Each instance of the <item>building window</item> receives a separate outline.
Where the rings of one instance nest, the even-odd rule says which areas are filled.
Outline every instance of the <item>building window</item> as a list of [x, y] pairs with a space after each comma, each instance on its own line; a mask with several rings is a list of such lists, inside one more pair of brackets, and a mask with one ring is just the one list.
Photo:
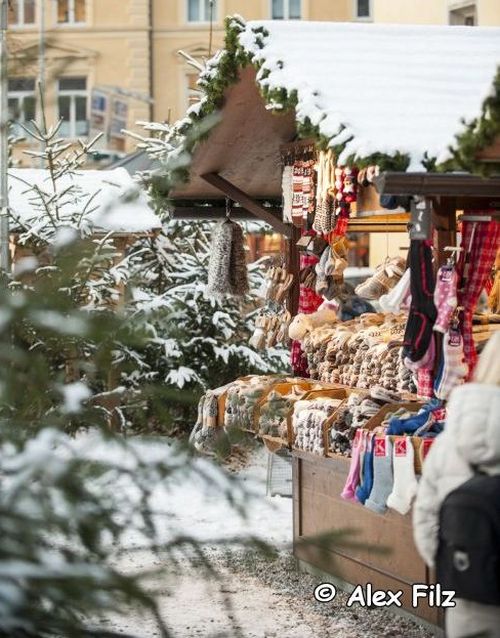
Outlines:
[[58, 102], [59, 118], [63, 120], [60, 130], [61, 136], [72, 138], [88, 134], [88, 102], [87, 83], [86, 78], [78, 77], [67, 77], [59, 79], [58, 86]]
[[35, 22], [35, 0], [11, 0], [8, 4], [8, 22], [10, 26], [20, 26], [33, 25]]
[[271, 15], [272, 19], [281, 20], [301, 19], [301, 0], [272, 0], [272, 4]]
[[86, 0], [57, 0], [57, 22], [60, 24], [78, 24], [85, 23], [85, 6]]
[[188, 3], [187, 8], [187, 12], [188, 22], [210, 22], [211, 20], [215, 20], [217, 9], [217, 0], [187, 0]]
[[355, 0], [355, 4], [356, 18], [361, 20], [365, 19], [371, 19], [371, 0]]
[[475, 4], [469, 4], [464, 6], [463, 6], [450, 10], [449, 15], [449, 21], [450, 25], [456, 25], [475, 26], [477, 23], [476, 7]]
[[31, 120], [36, 120], [35, 78], [17, 77], [19, 78], [9, 78], [8, 83], [8, 103], [9, 119], [12, 124], [12, 133], [17, 136], [25, 135], [25, 130], [18, 124], [22, 124], [29, 129]]

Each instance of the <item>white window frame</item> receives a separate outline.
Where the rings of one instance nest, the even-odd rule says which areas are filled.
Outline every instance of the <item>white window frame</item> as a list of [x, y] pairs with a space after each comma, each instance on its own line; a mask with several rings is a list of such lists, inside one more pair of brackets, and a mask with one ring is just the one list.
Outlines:
[[[61, 134], [61, 136], [70, 139], [74, 139], [80, 136], [76, 132], [76, 97], [86, 97], [86, 107], [87, 115], [86, 120], [89, 128], [90, 124], [89, 111], [89, 101], [88, 78], [85, 78], [87, 85], [87, 89], [60, 89], [60, 80], [69, 79], [69, 75], [68, 78], [60, 77], [57, 82], [57, 100], [61, 97], [70, 97], [70, 109], [69, 130], [68, 134], [66, 135]], [[58, 117], [60, 117], [59, 110], [59, 105], [58, 108]], [[73, 77], [79, 77], [83, 78], [83, 76], [70, 76]]]
[[34, 28], [37, 26], [38, 10], [38, 4], [36, 1], [34, 4], [35, 14], [33, 22], [26, 23], [24, 20], [24, 12], [25, 8], [24, 4], [24, 0], [19, 0], [18, 9], [18, 22], [14, 23], [9, 23], [7, 28], [17, 29]]
[[58, 18], [59, 12], [58, 2], [55, 3], [55, 17], [56, 23], [58, 27], [75, 26], [81, 26], [87, 24], [87, 19], [88, 11], [87, 0], [84, 0], [85, 15], [85, 19], [82, 21], [75, 21], [75, 6], [76, 0], [68, 0], [68, 21], [64, 22], [60, 22]]
[[[185, 22], [189, 25], [205, 25], [210, 24], [210, 19], [190, 20], [189, 17], [189, 0], [183, 0], [185, 9]], [[213, 22], [218, 24], [219, 20], [219, 14], [220, 0], [215, 0], [214, 6], [213, 17]], [[199, 16], [203, 15], [205, 3], [205, 0], [197, 0], [198, 2]]]
[[[283, 0], [283, 11], [284, 15], [283, 20], [290, 20], [290, 0]], [[269, 0], [269, 14], [271, 19], [281, 20], [281, 18], [273, 18], [273, 0]], [[303, 20], [304, 4], [304, 0], [300, 0], [301, 5], [300, 8], [300, 18], [294, 18], [294, 20]]]
[[[20, 104], [20, 108], [17, 110], [22, 117], [22, 119], [17, 119], [12, 121], [15, 127], [18, 122], [26, 126], [31, 122], [24, 119], [24, 100], [27, 98], [33, 98], [35, 105], [35, 119], [36, 117], [37, 108], [36, 97], [36, 82], [35, 78], [25, 78], [34, 80], [34, 86], [33, 90], [29, 90], [25, 89], [21, 90], [8, 90], [8, 100], [13, 99], [17, 99]], [[21, 127], [19, 132], [22, 136], [26, 133]], [[12, 79], [16, 79], [14, 76]]]
[[364, 16], [358, 17], [358, 0], [353, 0], [353, 13], [355, 21], [364, 22], [373, 22], [373, 0], [369, 0], [369, 16]]

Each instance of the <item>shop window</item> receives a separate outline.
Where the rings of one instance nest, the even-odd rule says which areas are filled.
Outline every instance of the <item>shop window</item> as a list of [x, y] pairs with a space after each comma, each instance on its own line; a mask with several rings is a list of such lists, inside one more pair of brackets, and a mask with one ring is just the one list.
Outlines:
[[29, 128], [31, 120], [36, 120], [35, 78], [17, 77], [19, 78], [9, 78], [8, 83], [8, 103], [9, 119], [12, 124], [12, 133], [17, 136], [24, 136], [26, 133], [20, 125], [21, 124]]
[[78, 24], [85, 23], [86, 15], [86, 8], [85, 6], [86, 0], [57, 0], [57, 22], [60, 24]]
[[217, 11], [217, 0], [187, 0], [187, 14], [188, 22], [209, 22], [215, 19]]
[[468, 5], [459, 7], [454, 9], [450, 10], [449, 15], [449, 25], [456, 25], [475, 26], [477, 23], [476, 7], [475, 4], [468, 4]]
[[61, 136], [72, 138], [88, 134], [88, 100], [87, 83], [86, 78], [78, 77], [68, 77], [66, 78], [61, 78], [58, 83], [58, 102], [59, 118], [63, 119], [60, 131]]
[[280, 20], [281, 19], [287, 20], [292, 19], [301, 19], [301, 0], [272, 0], [271, 15], [272, 19]]
[[8, 22], [9, 26], [16, 26], [21, 27], [23, 26], [34, 25], [35, 21], [35, 0], [11, 0], [8, 4]]
[[355, 0], [355, 14], [357, 19], [366, 20], [371, 19], [372, 15], [371, 8], [371, 0]]

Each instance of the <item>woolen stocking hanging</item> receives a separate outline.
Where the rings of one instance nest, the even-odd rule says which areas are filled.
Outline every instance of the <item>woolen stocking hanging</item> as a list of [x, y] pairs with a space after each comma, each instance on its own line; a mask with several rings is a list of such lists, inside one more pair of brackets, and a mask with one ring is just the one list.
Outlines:
[[249, 289], [242, 228], [230, 219], [218, 223], [212, 236], [210, 262], [209, 260], [207, 293], [219, 299], [229, 295], [243, 296]]
[[433, 333], [433, 327], [437, 316], [437, 312], [434, 302], [434, 294], [435, 282], [432, 263], [432, 252], [429, 242], [422, 240], [411, 240], [409, 256], [410, 268], [410, 285], [412, 300], [405, 334], [403, 355], [413, 362], [421, 360], [428, 350]]
[[[472, 376], [477, 360], [477, 355], [473, 339], [472, 326], [473, 313], [480, 295], [490, 274], [500, 242], [500, 222], [493, 220], [489, 222], [476, 222], [464, 221], [462, 229], [462, 241], [461, 245], [463, 249], [457, 267], [459, 280], [458, 303], [463, 309], [461, 317], [461, 327], [463, 338], [465, 360], [469, 367], [468, 380]], [[488, 211], [480, 213], [488, 215]], [[480, 212], [475, 210], [475, 214]]]

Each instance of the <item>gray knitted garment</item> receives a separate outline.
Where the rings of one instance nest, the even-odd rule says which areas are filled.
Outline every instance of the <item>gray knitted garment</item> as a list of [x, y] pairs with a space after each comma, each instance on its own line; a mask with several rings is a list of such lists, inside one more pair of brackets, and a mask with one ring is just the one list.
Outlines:
[[212, 236], [211, 251], [208, 269], [208, 276], [207, 293], [219, 299], [229, 295], [241, 296], [247, 293], [249, 289], [244, 243], [243, 232], [240, 226], [231, 220], [224, 220], [216, 225]]

